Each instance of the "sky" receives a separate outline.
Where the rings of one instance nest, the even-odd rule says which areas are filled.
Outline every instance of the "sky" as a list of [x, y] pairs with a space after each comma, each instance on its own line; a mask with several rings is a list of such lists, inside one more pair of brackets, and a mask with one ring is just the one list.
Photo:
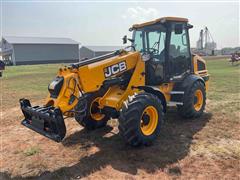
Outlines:
[[128, 30], [132, 24], [144, 22], [165, 16], [176, 16], [188, 18], [190, 23], [195, 27], [190, 30], [191, 47], [196, 47], [196, 42], [199, 38], [199, 33], [201, 29], [207, 26], [211, 33], [218, 49], [225, 47], [233, 47], [240, 46], [239, 12], [240, 6], [238, 0], [234, 1], [198, 1], [182, 1], [172, 0], [159, 2], [153, 1], [107, 1], [95, 2], [86, 1], [82, 2], [76, 1], [33, 1], [27, 0], [23, 1], [1, 0], [1, 36], [26, 36], [49, 37], [66, 37], [74, 39], [83, 45], [122, 45], [122, 38], [125, 34], [131, 37], [131, 33]]

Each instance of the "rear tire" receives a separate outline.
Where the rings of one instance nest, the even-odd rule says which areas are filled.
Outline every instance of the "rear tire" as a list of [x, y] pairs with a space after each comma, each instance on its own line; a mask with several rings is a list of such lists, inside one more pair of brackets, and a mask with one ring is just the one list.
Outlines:
[[89, 130], [92, 130], [106, 126], [107, 122], [108, 121], [110, 117], [107, 115], [100, 112], [100, 109], [97, 108], [97, 98], [98, 100], [101, 96], [97, 93], [90, 93], [92, 94], [87, 94], [82, 100], [81, 98], [75, 108], [75, 111], [78, 111], [78, 113], [75, 113], [75, 119], [78, 123], [84, 127]]
[[151, 144], [157, 137], [160, 133], [161, 123], [163, 119], [163, 110], [161, 102], [159, 98], [149, 93], [141, 93], [136, 95], [129, 97], [129, 100], [125, 101], [122, 108], [120, 112], [119, 121], [119, 133], [123, 138], [126, 142], [132, 146], [147, 145]]
[[190, 90], [184, 93], [183, 102], [183, 106], [177, 106], [179, 114], [183, 117], [186, 118], [196, 118], [201, 116], [202, 115], [205, 108], [206, 102], [206, 92], [205, 87], [203, 83], [199, 81], [198, 81], [194, 83]]

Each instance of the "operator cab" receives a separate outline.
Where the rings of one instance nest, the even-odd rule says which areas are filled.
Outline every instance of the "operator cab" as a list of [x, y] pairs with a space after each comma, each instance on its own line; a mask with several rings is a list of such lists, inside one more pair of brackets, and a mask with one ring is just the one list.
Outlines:
[[139, 50], [141, 54], [148, 54], [150, 58], [146, 60], [146, 85], [159, 85], [165, 82], [182, 80], [185, 76], [190, 73], [191, 69], [191, 58], [189, 38], [188, 31], [192, 26], [187, 23], [188, 21], [187, 19], [181, 18], [165, 17], [167, 18], [162, 18], [152, 21], [146, 23], [133, 25], [133, 27], [129, 29], [133, 31], [133, 45], [138, 52]]

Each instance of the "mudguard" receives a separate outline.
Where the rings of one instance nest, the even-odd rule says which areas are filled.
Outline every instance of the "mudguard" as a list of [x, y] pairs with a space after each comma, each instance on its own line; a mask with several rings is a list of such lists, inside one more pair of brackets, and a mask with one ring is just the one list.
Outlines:
[[196, 81], [201, 81], [205, 86], [205, 82], [203, 78], [199, 76], [192, 74], [190, 75], [188, 75], [185, 79], [184, 78], [182, 82], [179, 82], [174, 85], [173, 91], [177, 91], [184, 92], [184, 94], [180, 94], [175, 94], [171, 96], [171, 101], [179, 102], [183, 102], [183, 97], [184, 95], [185, 94], [188, 93], [191, 88]]
[[191, 87], [192, 87], [192, 85], [197, 81], [201, 81], [205, 86], [205, 82], [203, 78], [199, 76], [192, 74], [188, 76], [183, 80], [183, 81], [180, 86], [181, 86], [181, 89], [185, 90], [183, 89], [187, 89]]

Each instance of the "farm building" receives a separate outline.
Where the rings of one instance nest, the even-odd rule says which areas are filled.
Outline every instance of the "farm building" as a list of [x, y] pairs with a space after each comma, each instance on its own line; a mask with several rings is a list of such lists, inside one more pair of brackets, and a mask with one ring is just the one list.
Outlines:
[[82, 46], [80, 49], [80, 59], [87, 58], [91, 58], [103, 55], [114, 51], [117, 50], [124, 48], [123, 46]]
[[13, 65], [32, 64], [57, 63], [79, 62], [79, 43], [71, 39], [67, 38], [61, 38], [39, 37], [19, 37], [7, 36], [2, 38], [1, 45], [1, 50], [2, 48], [1, 55], [3, 60], [7, 61], [11, 61]]

